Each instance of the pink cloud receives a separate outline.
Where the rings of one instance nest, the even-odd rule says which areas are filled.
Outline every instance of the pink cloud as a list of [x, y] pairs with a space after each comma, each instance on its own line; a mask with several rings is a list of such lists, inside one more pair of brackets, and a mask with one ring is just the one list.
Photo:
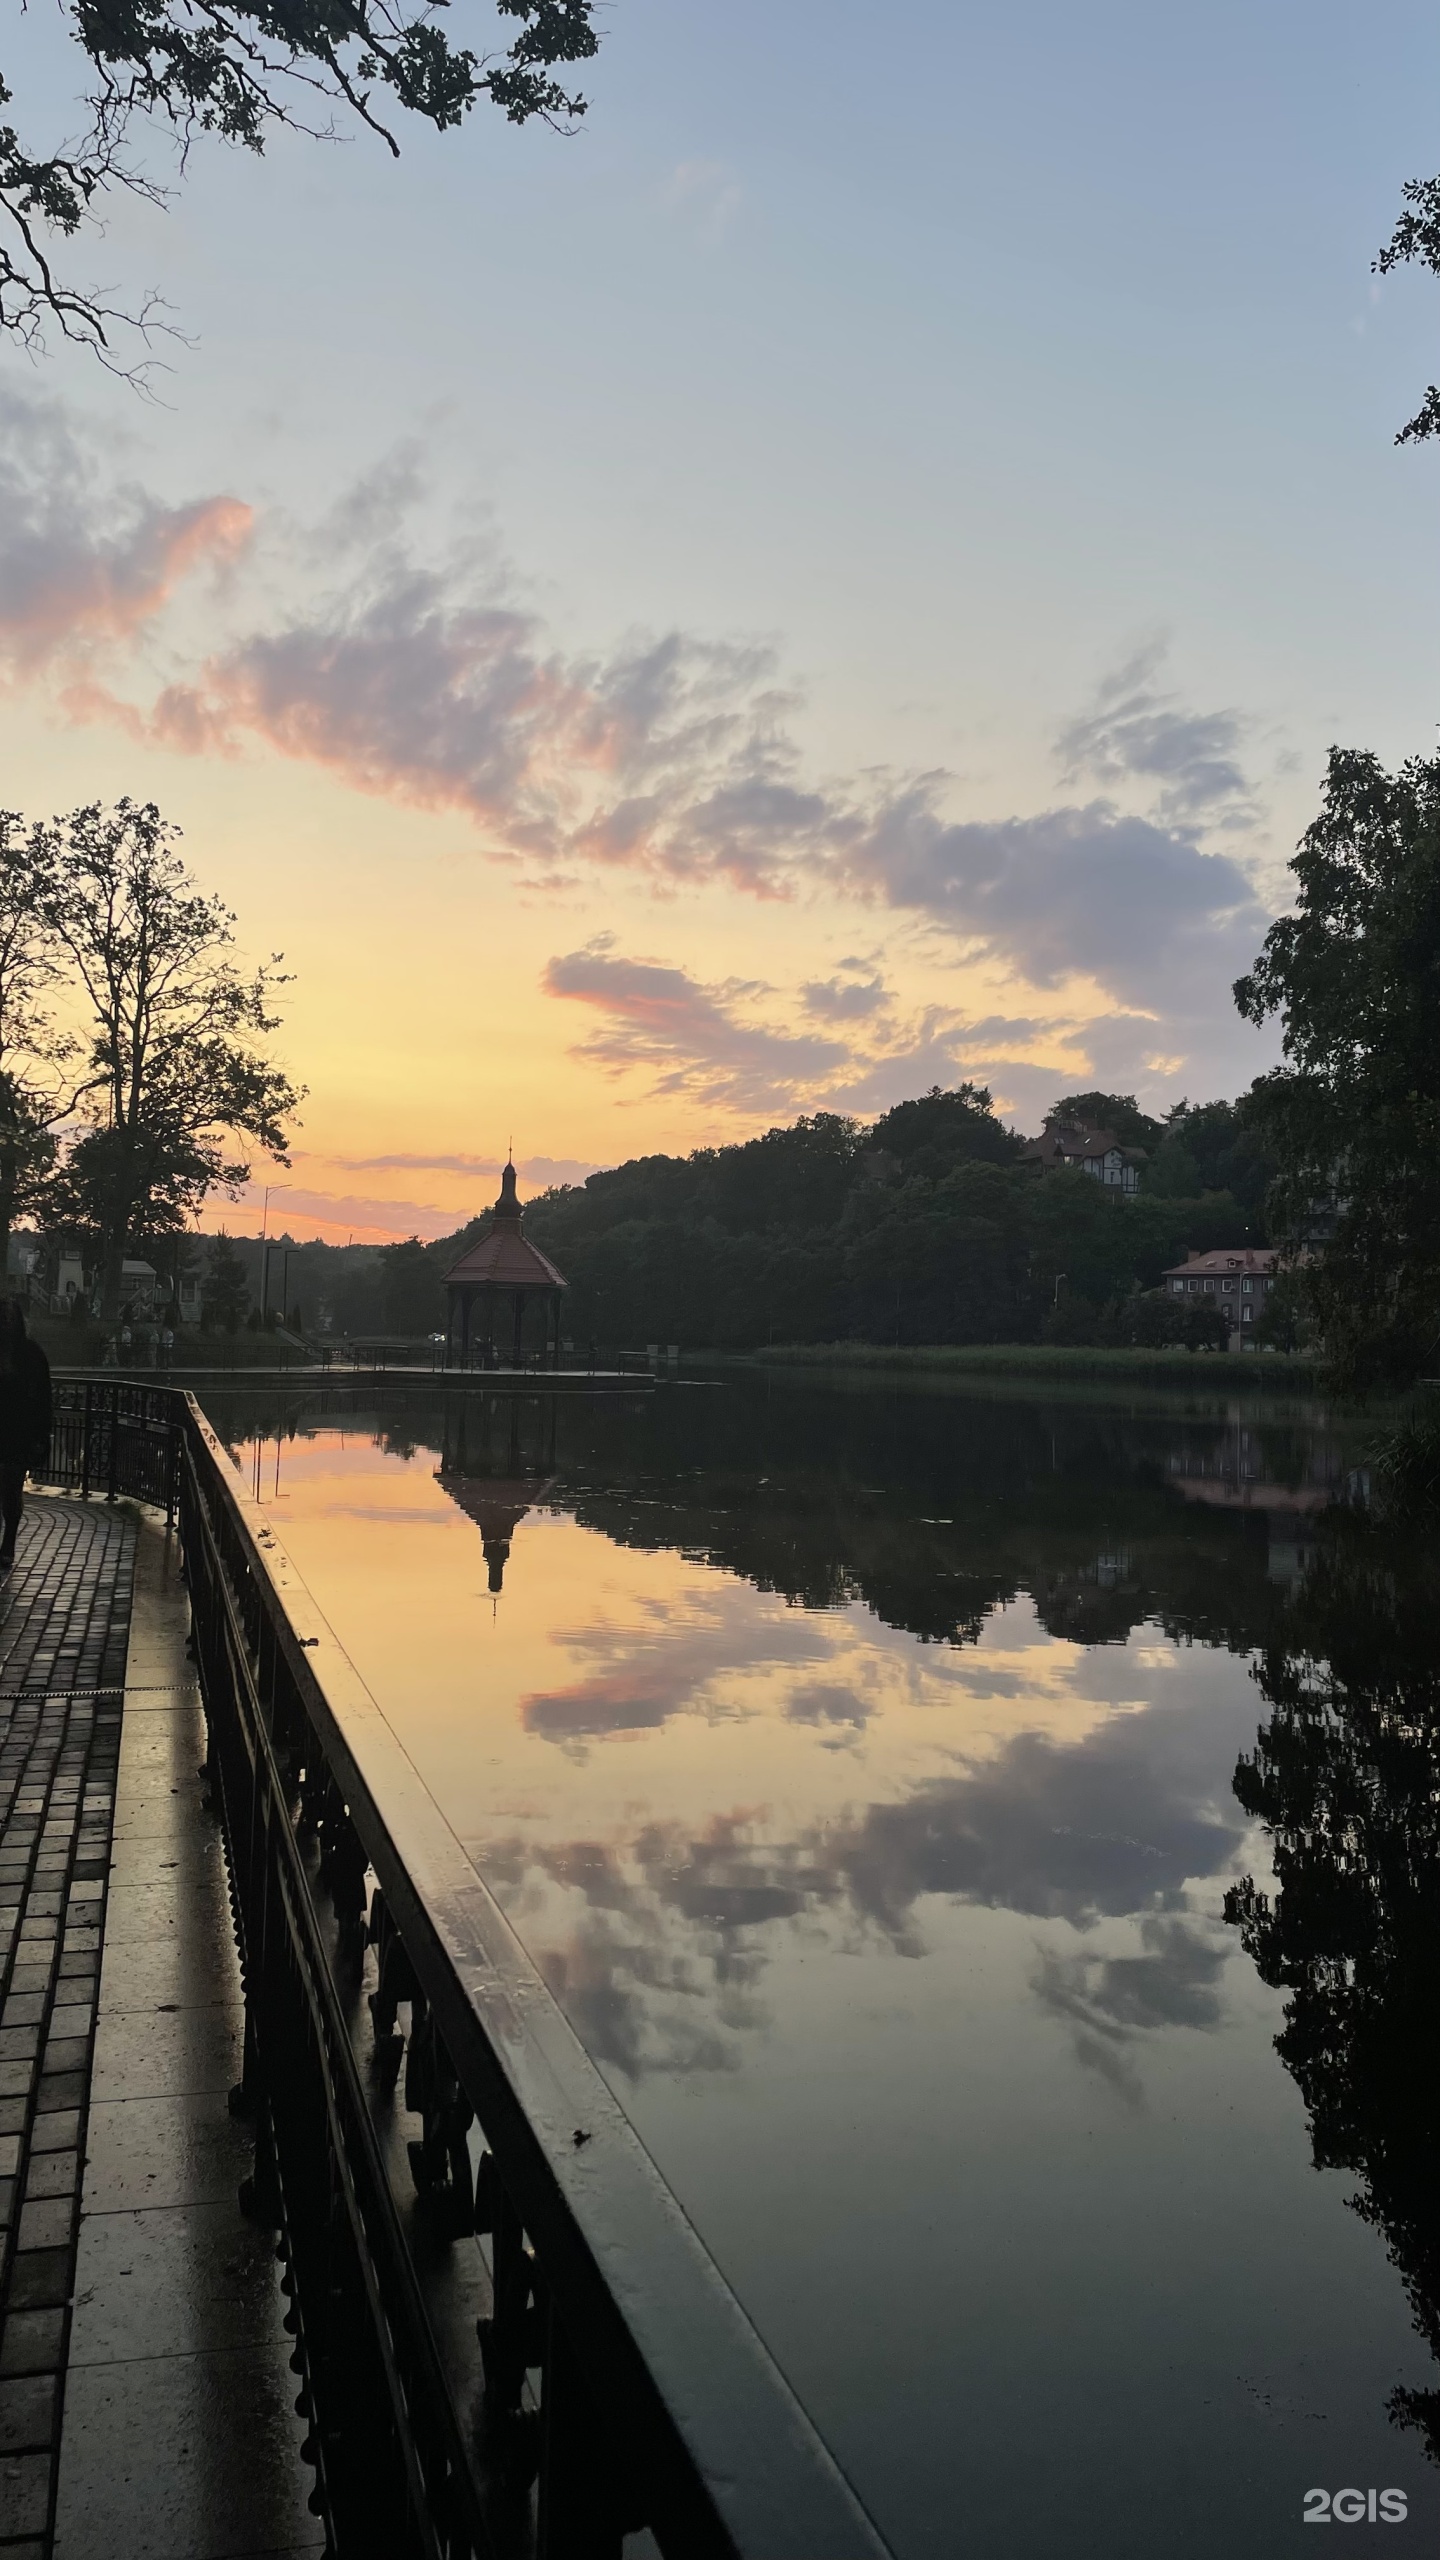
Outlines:
[[[328, 1241], [342, 1241], [353, 1232], [354, 1240], [384, 1244], [418, 1235], [428, 1241], [454, 1233], [471, 1213], [430, 1203], [287, 1184], [282, 1191], [272, 1188], [269, 1210], [270, 1233], [278, 1236], [287, 1230], [304, 1241], [316, 1233]], [[212, 1231], [259, 1233], [261, 1210], [259, 1198], [248, 1195], [238, 1204], [216, 1196], [207, 1205], [203, 1224]]]
[[708, 987], [679, 969], [616, 954], [609, 937], [600, 937], [584, 949], [551, 958], [542, 980], [546, 993], [583, 1005], [600, 1018], [600, 1027], [574, 1054], [618, 1072], [637, 1066], [660, 1070], [653, 1090], [662, 1093], [691, 1092], [714, 1104], [748, 1113], [788, 1106], [798, 1095], [826, 1085], [850, 1057], [844, 1045], [812, 1035], [794, 1036], [753, 1021], [744, 1010], [746, 999], [765, 990], [736, 982]]
[[[124, 700], [88, 653], [133, 638], [200, 562], [232, 563], [252, 537], [251, 510], [223, 495], [167, 508], [139, 489], [107, 491], [54, 408], [0, 397], [0, 424], [17, 415], [25, 432], [0, 445], [0, 662], [25, 675], [59, 657], [72, 719], [106, 719], [177, 752], [214, 758], [252, 746], [327, 769], [348, 787], [471, 820], [489, 859], [509, 864], [531, 894], [563, 896], [578, 876], [621, 868], [663, 890], [721, 882], [757, 898], [837, 896], [890, 914], [953, 953], [988, 958], [1038, 986], [1090, 977], [1122, 1015], [1146, 1012], [1145, 1050], [1189, 1058], [1265, 928], [1266, 913], [1245, 862], [1203, 838], [1249, 821], [1236, 714], [1190, 711], [1153, 683], [1153, 656], [1120, 671], [1057, 742], [1067, 766], [1150, 799], [1148, 816], [1104, 798], [983, 819], [951, 819], [946, 773], [808, 778], [770, 649], [675, 631], [582, 656], [559, 647], [534, 613], [515, 606], [503, 572], [467, 553], [430, 566], [407, 549], [402, 520], [409, 482], [392, 474], [326, 520], [323, 551], [334, 585], [256, 623], [148, 703]], [[582, 1054], [615, 1069], [647, 1058], [672, 1089], [757, 1108], [818, 1086], [843, 1056], [821, 1040], [758, 1027], [737, 990], [620, 983], [602, 969], [582, 988], [572, 953], [550, 991], [593, 1006], [603, 1023]], [[805, 998], [812, 1033], [881, 1017], [879, 981], [812, 983]], [[284, 562], [291, 585], [321, 556], [321, 539], [290, 530]]]
[[252, 508], [230, 495], [211, 495], [180, 506], [165, 506], [142, 489], [98, 487], [92, 464], [53, 407], [10, 391], [0, 402], [0, 658], [22, 680], [67, 653], [128, 638], [159, 613], [181, 581], [203, 563], [232, 563], [248, 543], [255, 523]]

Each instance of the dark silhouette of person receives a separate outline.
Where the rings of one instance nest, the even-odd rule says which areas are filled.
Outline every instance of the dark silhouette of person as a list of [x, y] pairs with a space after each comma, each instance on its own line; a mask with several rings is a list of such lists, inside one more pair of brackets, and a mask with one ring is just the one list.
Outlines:
[[28, 1336], [21, 1304], [13, 1298], [0, 1300], [0, 1573], [13, 1566], [26, 1471], [39, 1472], [47, 1461], [52, 1421], [52, 1392], [49, 1362], [42, 1347]]

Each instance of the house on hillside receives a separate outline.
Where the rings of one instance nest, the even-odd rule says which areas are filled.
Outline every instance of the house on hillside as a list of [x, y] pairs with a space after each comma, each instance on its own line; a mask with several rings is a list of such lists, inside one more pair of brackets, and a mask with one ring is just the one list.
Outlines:
[[1276, 1280], [1277, 1249], [1240, 1247], [1190, 1255], [1182, 1264], [1169, 1268], [1162, 1277], [1167, 1294], [1211, 1301], [1224, 1315], [1232, 1333], [1258, 1320]]
[[1038, 1162], [1042, 1170], [1077, 1169], [1127, 1196], [1138, 1191], [1142, 1167], [1147, 1159], [1143, 1149], [1123, 1147], [1113, 1131], [1052, 1117], [1046, 1119], [1041, 1137], [1026, 1142], [1023, 1159]]

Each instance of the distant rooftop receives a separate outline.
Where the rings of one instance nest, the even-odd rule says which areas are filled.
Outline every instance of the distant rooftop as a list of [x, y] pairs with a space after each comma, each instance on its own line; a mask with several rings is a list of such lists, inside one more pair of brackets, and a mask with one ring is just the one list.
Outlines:
[[1278, 1258], [1278, 1249], [1236, 1246], [1191, 1255], [1184, 1261], [1168, 1268], [1163, 1276], [1170, 1278], [1221, 1274], [1229, 1272], [1271, 1273]]

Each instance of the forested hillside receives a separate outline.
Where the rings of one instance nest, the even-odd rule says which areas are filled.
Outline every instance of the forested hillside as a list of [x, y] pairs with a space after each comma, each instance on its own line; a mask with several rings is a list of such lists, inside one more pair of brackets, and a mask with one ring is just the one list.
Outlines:
[[[1125, 1200], [1078, 1171], [1041, 1174], [994, 1113], [986, 1091], [965, 1086], [902, 1103], [871, 1126], [821, 1113], [738, 1146], [643, 1158], [538, 1197], [526, 1206], [526, 1233], [562, 1268], [570, 1284], [564, 1328], [573, 1341], [618, 1345], [656, 1341], [735, 1349], [782, 1341], [971, 1342], [1090, 1337], [1103, 1311], [1156, 1281], [1187, 1249], [1265, 1240], [1264, 1197], [1271, 1168], [1245, 1125], [1243, 1104], [1183, 1108], [1163, 1124], [1145, 1119], [1130, 1097], [1086, 1095], [1065, 1100], [1149, 1152], [1139, 1195]], [[379, 1254], [376, 1317], [397, 1331], [420, 1332], [443, 1323], [443, 1271], [489, 1222], [481, 1217], [439, 1244], [402, 1243]]]

